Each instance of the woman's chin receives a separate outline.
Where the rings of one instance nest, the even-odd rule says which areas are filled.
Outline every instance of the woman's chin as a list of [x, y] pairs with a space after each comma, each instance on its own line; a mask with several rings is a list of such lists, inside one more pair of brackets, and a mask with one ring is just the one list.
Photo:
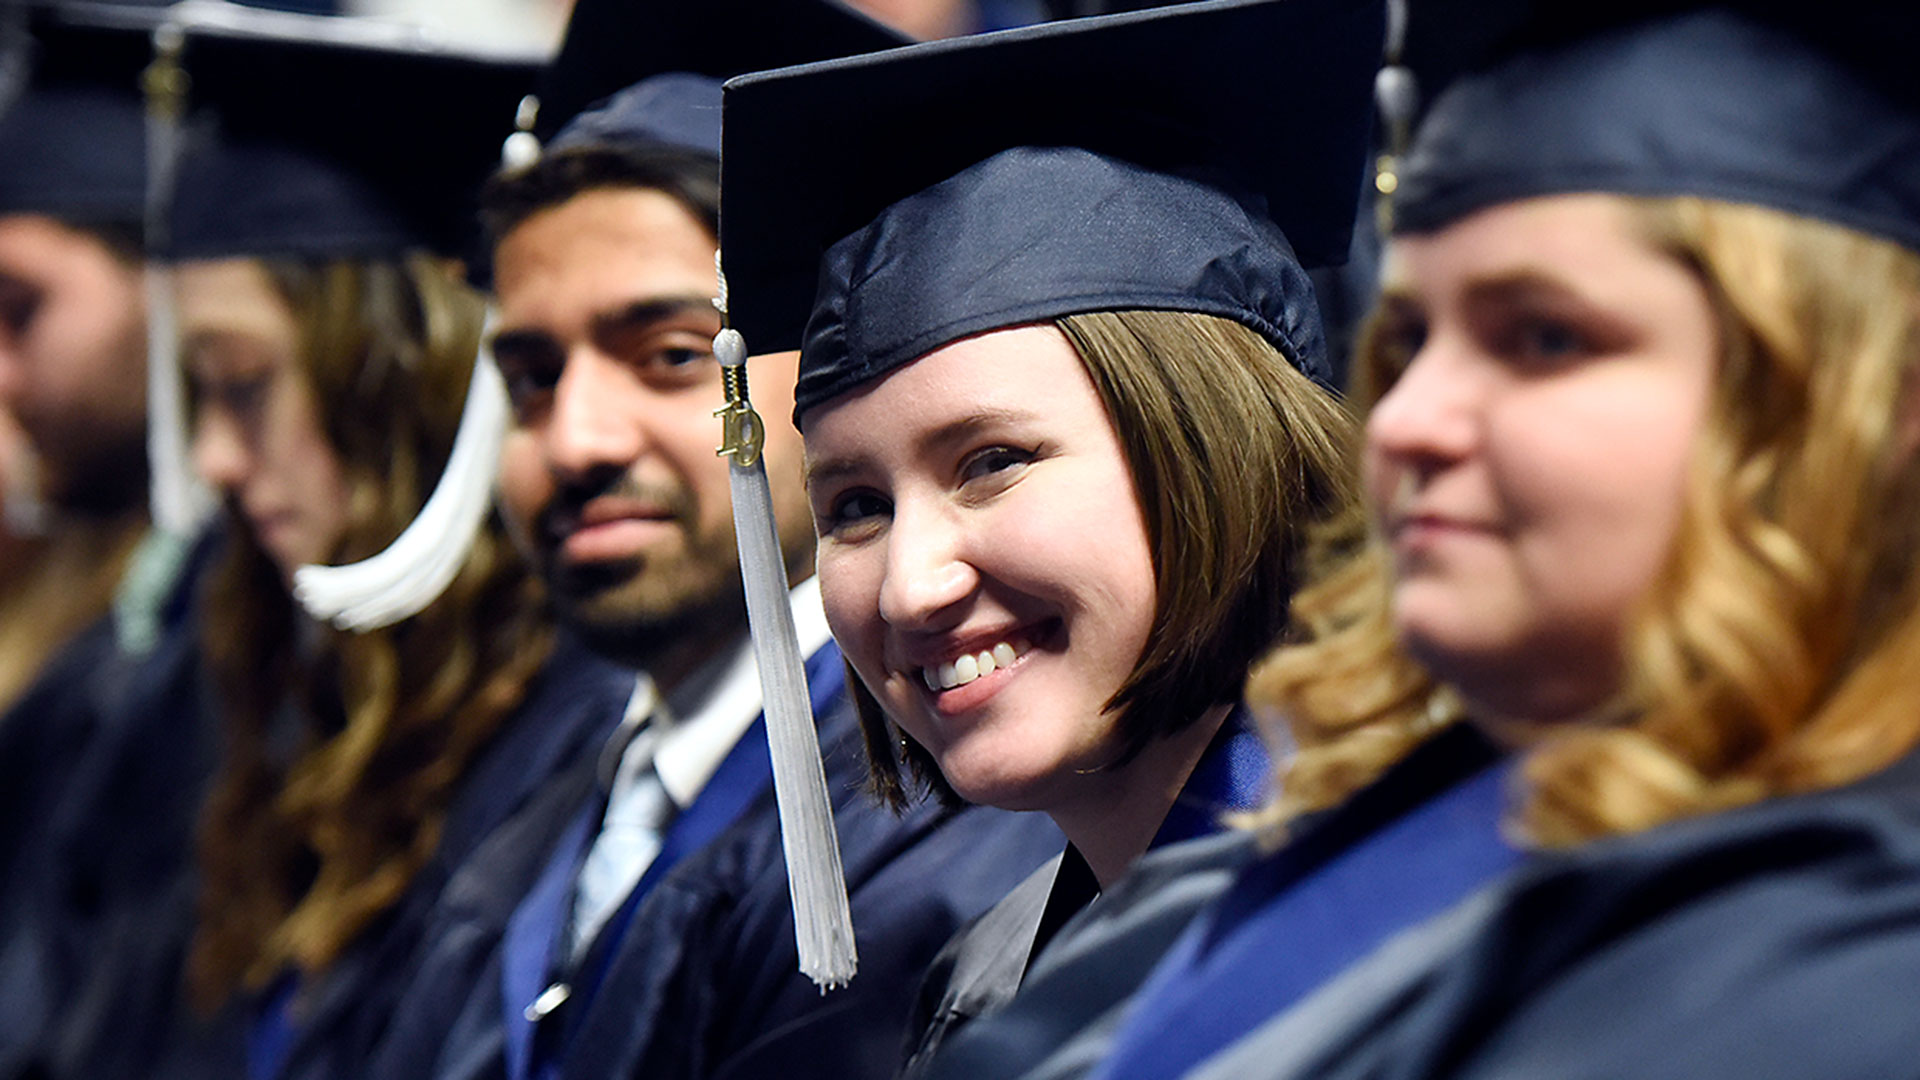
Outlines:
[[970, 804], [993, 807], [1004, 810], [1026, 812], [1047, 810], [1054, 801], [1047, 796], [1048, 777], [1006, 772], [1002, 770], [974, 770], [943, 761], [940, 766], [948, 784], [961, 798]]

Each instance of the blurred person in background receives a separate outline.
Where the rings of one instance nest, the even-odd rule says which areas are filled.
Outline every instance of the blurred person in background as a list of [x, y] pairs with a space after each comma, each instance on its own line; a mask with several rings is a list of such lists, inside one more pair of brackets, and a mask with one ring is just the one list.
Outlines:
[[481, 338], [484, 300], [460, 278], [472, 192], [496, 159], [506, 122], [534, 72], [533, 63], [455, 54], [405, 32], [311, 17], [210, 10], [181, 13], [188, 127], [159, 253], [170, 265], [195, 469], [224, 502], [225, 544], [206, 599], [202, 635], [224, 742], [198, 830], [198, 874], [163, 900], [145, 948], [153, 978], [121, 987], [114, 1015], [95, 1032], [96, 1074], [278, 1077], [358, 1077], [413, 967], [430, 914], [466, 857], [553, 776], [593, 750], [617, 717], [629, 680], [554, 632], [541, 588], [497, 525], [486, 525], [440, 599], [397, 625], [357, 632], [322, 625], [299, 605], [292, 584], [301, 565], [355, 560], [388, 544], [418, 512], [448, 463]]
[[0, 407], [0, 717], [37, 676], [48, 659], [68, 641], [107, 611], [142, 518], [136, 516], [134, 528], [115, 522], [96, 529], [69, 518], [53, 530], [47, 506], [40, 497], [38, 458], [33, 446], [10, 412]]
[[[1308, 633], [1265, 673], [1303, 745], [1285, 788], [1286, 842], [1201, 920], [1136, 1003], [1099, 1077], [1881, 1077], [1913, 1074], [1920, 1035], [1901, 989], [1920, 980], [1920, 424], [1920, 98], [1910, 74], [1916, 10], [1880, 4], [1669, 3], [1597, 7], [1431, 2], [1413, 7], [1408, 59], [1435, 98], [1399, 165], [1382, 301], [1358, 358], [1370, 412], [1364, 468], [1376, 533], [1300, 599]], [[1432, 750], [1465, 740], [1508, 754], [1433, 801], [1425, 820], [1329, 861], [1327, 828], [1432, 782]]]
[[1047, 19], [1048, 13], [1039, 0], [850, 0], [852, 6], [918, 40], [931, 40], [1024, 26]]
[[[141, 231], [145, 179], [138, 74], [146, 53], [140, 35], [64, 25], [50, 4], [8, 11], [0, 63], [25, 82], [14, 101], [0, 101], [0, 152], [10, 164], [0, 179], [0, 407], [20, 448], [7, 459], [7, 528], [17, 533], [58, 531], [59, 541], [24, 542], [7, 569], [11, 586], [0, 616], [0, 636], [13, 643], [0, 662], [0, 707], [20, 694], [44, 660], [80, 628], [103, 614], [146, 524], [146, 336]], [[35, 578], [58, 578], [59, 589], [41, 587]]]
[[32, 492], [9, 492], [11, 507], [38, 506], [42, 556], [19, 572], [1, 636], [8, 640], [9, 679], [29, 679], [0, 720], [0, 1076], [50, 1072], [56, 1031], [84, 1009], [89, 986], [114, 979], [112, 938], [123, 914], [140, 910], [186, 863], [192, 817], [211, 754], [192, 628], [193, 572], [205, 559], [189, 537], [147, 527], [146, 335], [141, 230], [147, 179], [140, 77], [157, 9], [14, 2], [0, 10], [5, 69], [17, 78], [15, 99], [0, 106], [0, 402], [18, 420], [36, 466]]

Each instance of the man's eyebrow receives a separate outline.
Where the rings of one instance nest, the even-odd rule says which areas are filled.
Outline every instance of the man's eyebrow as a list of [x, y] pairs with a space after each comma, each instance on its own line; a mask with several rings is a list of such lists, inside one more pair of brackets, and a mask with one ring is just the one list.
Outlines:
[[646, 298], [594, 315], [591, 320], [593, 333], [597, 335], [626, 330], [696, 313], [706, 315], [717, 321], [719, 315], [710, 296], [688, 295]]
[[531, 328], [518, 328], [499, 332], [492, 339], [490, 347], [497, 357], [501, 353], [525, 355], [538, 350], [557, 350], [557, 343], [551, 335], [542, 330]]

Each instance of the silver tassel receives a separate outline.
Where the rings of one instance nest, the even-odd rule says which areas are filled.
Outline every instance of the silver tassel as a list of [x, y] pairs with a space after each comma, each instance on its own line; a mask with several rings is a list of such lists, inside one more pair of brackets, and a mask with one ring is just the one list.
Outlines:
[[[144, 278], [147, 307], [148, 361], [148, 448], [150, 483], [150, 512], [157, 529], [183, 539], [195, 535], [212, 511], [213, 499], [192, 468], [188, 444], [186, 411], [178, 353], [177, 323], [169, 271], [155, 260], [148, 260]], [[188, 80], [180, 62], [185, 36], [179, 25], [164, 22], [153, 34], [155, 58], [143, 77], [147, 107], [147, 156], [146, 229], [149, 250], [165, 249]]]
[[[799, 968], [824, 991], [846, 985], [857, 971], [857, 955], [842, 864], [798, 640], [792, 618], [786, 574], [761, 452], [765, 426], [748, 398], [744, 337], [728, 326], [714, 340], [714, 354], [721, 366], [727, 394], [727, 406], [715, 412], [723, 421], [723, 442], [718, 452], [729, 459], [733, 513], [751, 631], [762, 684], [775, 787], [793, 907]], [[723, 276], [718, 306], [725, 314], [726, 294]]]

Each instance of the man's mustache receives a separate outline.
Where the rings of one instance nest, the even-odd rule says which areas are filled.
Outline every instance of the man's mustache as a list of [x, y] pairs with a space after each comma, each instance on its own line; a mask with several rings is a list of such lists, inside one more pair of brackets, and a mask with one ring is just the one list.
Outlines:
[[645, 504], [663, 511], [673, 519], [684, 524], [696, 520], [697, 508], [692, 492], [682, 484], [642, 483], [624, 472], [599, 483], [576, 482], [559, 487], [550, 503], [538, 516], [538, 533], [544, 546], [557, 545], [578, 529], [589, 504], [601, 499]]

